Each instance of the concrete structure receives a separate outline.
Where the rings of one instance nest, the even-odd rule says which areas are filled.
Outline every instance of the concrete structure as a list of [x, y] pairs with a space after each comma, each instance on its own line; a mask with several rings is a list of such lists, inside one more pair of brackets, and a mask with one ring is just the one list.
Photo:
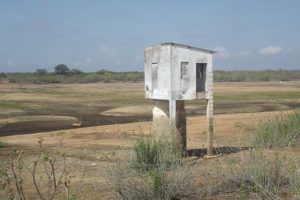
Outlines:
[[186, 147], [186, 114], [184, 106], [184, 100], [203, 99], [207, 99], [208, 135], [208, 155], [213, 155], [213, 145], [212, 141], [213, 133], [213, 78], [212, 55], [214, 51], [173, 43], [164, 43], [162, 44], [145, 48], [144, 61], [145, 85], [145, 98], [154, 99], [155, 105], [153, 111], [153, 132], [157, 134], [165, 133], [166, 136], [172, 127], [176, 130], [175, 136], [177, 143], [181, 145], [184, 150]]

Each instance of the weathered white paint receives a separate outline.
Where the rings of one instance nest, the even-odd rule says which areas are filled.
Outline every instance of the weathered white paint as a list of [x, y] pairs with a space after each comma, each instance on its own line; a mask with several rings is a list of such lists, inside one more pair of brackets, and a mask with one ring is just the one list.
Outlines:
[[[199, 49], [171, 43], [167, 43], [145, 48], [145, 97], [151, 99], [174, 100], [209, 99], [209, 93], [208, 85], [211, 85], [209, 77], [213, 73], [212, 66], [212, 55], [213, 51]], [[206, 72], [205, 90], [202, 92], [196, 92], [196, 63], [206, 63]], [[182, 77], [181, 68], [181, 63], [188, 63], [187, 76]]]
[[153, 130], [156, 135], [164, 134], [175, 127], [176, 131], [176, 140], [185, 150], [186, 144], [186, 114], [184, 106], [184, 100], [201, 99], [207, 99], [208, 137], [208, 155], [213, 155], [213, 76], [212, 57], [213, 51], [172, 43], [164, 43], [162, 44], [145, 48], [144, 62], [145, 88], [145, 97], [151, 99], [155, 99], [155, 106], [153, 110]]
[[[167, 100], [154, 100], [153, 116], [152, 131], [153, 135], [157, 138], [162, 138], [162, 137], [168, 141], [169, 142], [174, 142], [180, 148], [185, 149], [186, 147], [186, 114], [184, 106], [184, 101], [177, 101], [174, 113], [175, 113], [175, 120], [170, 120], [169, 111], [169, 101]], [[170, 125], [170, 121], [172, 122]]]

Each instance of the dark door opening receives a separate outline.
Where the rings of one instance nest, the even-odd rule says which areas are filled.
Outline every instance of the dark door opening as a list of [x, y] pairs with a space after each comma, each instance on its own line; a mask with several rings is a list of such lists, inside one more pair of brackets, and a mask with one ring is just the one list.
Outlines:
[[205, 91], [206, 75], [206, 71], [207, 63], [196, 63], [196, 92], [203, 92]]

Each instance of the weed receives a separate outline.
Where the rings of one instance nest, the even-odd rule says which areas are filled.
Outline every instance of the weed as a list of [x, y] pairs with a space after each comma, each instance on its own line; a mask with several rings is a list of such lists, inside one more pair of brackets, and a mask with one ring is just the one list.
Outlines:
[[172, 144], [162, 139], [155, 139], [140, 137], [134, 147], [134, 152], [132, 160], [126, 163], [120, 163], [114, 168], [109, 170], [109, 179], [116, 199], [159, 199], [163, 200], [172, 199], [194, 199], [197, 195], [197, 190], [194, 186], [193, 181], [192, 170], [193, 168], [192, 163], [187, 163], [177, 155], [181, 155], [181, 152], [176, 152]]
[[[67, 199], [76, 199], [74, 195], [69, 196], [69, 185], [70, 181], [66, 171], [67, 166], [66, 165], [65, 155], [61, 152], [57, 152], [57, 154], [50, 154], [43, 151], [42, 144], [43, 140], [41, 137], [38, 142], [40, 147], [37, 157], [30, 163], [24, 160], [24, 151], [13, 150], [11, 154], [11, 158], [9, 163], [10, 169], [0, 166], [0, 199], [17, 199], [24, 200], [32, 198], [31, 193], [25, 189], [29, 184], [35, 191], [36, 198], [44, 200], [51, 200], [57, 197], [57, 194], [63, 189], [63, 185], [65, 185]], [[57, 167], [62, 164], [62, 167]]]
[[133, 166], [139, 170], [144, 171], [148, 171], [158, 166], [161, 162], [160, 153], [162, 152], [163, 144], [160, 142], [156, 142], [151, 140], [151, 139], [143, 137], [140, 137], [134, 147], [134, 151]]
[[7, 146], [7, 143], [0, 141], [0, 148], [3, 148]]
[[280, 199], [281, 196], [287, 193], [294, 193], [294, 190], [298, 187], [295, 183], [300, 181], [299, 176], [294, 176], [297, 170], [293, 171], [284, 154], [276, 152], [264, 152], [261, 150], [253, 150], [239, 161], [234, 163], [224, 163], [220, 174], [218, 174], [217, 179], [219, 179], [219, 184], [213, 188], [213, 193], [221, 194], [228, 193], [240, 193], [244, 196], [248, 196], [251, 194], [261, 199]]
[[254, 131], [254, 143], [253, 143], [256, 147], [273, 148], [282, 148], [289, 147], [300, 143], [300, 113], [296, 112], [291, 114], [285, 114], [279, 115], [274, 118], [270, 119], [267, 121], [261, 123]]

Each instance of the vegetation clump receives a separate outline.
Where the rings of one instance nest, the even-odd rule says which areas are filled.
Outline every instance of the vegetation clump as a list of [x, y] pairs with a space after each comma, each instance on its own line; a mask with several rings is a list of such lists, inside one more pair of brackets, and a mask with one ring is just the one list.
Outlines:
[[193, 168], [192, 163], [187, 163], [179, 156], [180, 154], [175, 152], [172, 144], [161, 139], [155, 140], [150, 138], [140, 137], [134, 147], [133, 156], [132, 160], [124, 166], [120, 164], [115, 168], [111, 170], [109, 179], [111, 181], [115, 199], [151, 199], [155, 200], [157, 199], [161, 200], [174, 199], [192, 199], [197, 197], [197, 190], [194, 184], [194, 179], [192, 173]]
[[254, 143], [253, 143], [256, 147], [271, 148], [284, 148], [292, 146], [299, 144], [300, 140], [300, 112], [294, 112], [296, 113], [282, 114], [261, 123], [254, 131]]
[[248, 129], [253, 135], [253, 146], [249, 151], [240, 153], [240, 157], [231, 159], [222, 160], [219, 164], [220, 168], [212, 168], [209, 176], [202, 172], [206, 178], [206, 186], [202, 186], [206, 189], [206, 196], [211, 196], [229, 194], [235, 199], [237, 194], [239, 198], [264, 199], [299, 199], [300, 195], [300, 187], [299, 160], [289, 158], [290, 147], [299, 144], [300, 122], [300, 115], [298, 111], [293, 113], [282, 114], [261, 123], [255, 128]]
[[[144, 80], [144, 73], [139, 71], [117, 72], [112, 71], [103, 69], [96, 72], [84, 72], [78, 69], [71, 69], [64, 64], [60, 64], [54, 67], [54, 72], [48, 72], [46, 69], [42, 68], [37, 69], [34, 73], [27, 72], [23, 73], [19, 72], [13, 73], [0, 73], [0, 82], [5, 80], [14, 83], [32, 83], [36, 84], [47, 83], [93, 83], [98, 82], [131, 81], [135, 82]], [[285, 81], [300, 80], [300, 70], [263, 70], [259, 71], [214, 71], [214, 81], [221, 82], [250, 82], [273, 81]]]

